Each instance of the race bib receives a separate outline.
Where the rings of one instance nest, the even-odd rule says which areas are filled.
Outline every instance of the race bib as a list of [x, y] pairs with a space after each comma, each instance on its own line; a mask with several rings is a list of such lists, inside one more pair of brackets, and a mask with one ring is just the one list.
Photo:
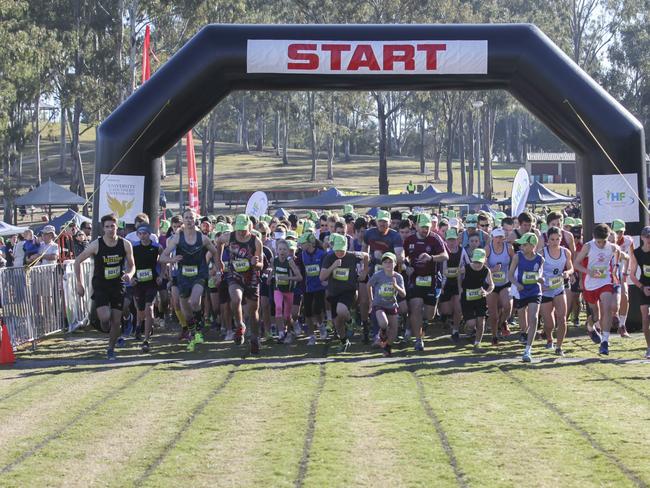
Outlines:
[[538, 273], [536, 272], [531, 271], [527, 271], [523, 273], [523, 277], [522, 282], [525, 285], [529, 285], [536, 284], [538, 279]]
[[458, 267], [449, 267], [446, 269], [446, 273], [445, 273], [448, 278], [456, 278], [458, 275]]
[[497, 272], [493, 272], [492, 276], [495, 283], [502, 284], [506, 282], [506, 273], [503, 271], [499, 271]]
[[138, 269], [136, 272], [136, 277], [139, 282], [145, 282], [152, 281], [153, 279], [153, 273], [152, 269]]
[[466, 299], [469, 301], [474, 301], [483, 298], [481, 292], [481, 288], [477, 289], [468, 289], [464, 292], [466, 292]]
[[198, 266], [194, 265], [186, 265], [182, 266], [182, 276], [187, 277], [194, 277], [198, 275]]
[[217, 279], [213, 277], [210, 277], [208, 280], [208, 287], [213, 289], [217, 287]]
[[607, 267], [605, 266], [593, 266], [591, 269], [592, 273], [591, 273], [593, 278], [598, 279], [602, 279], [606, 278], [607, 274]]
[[250, 268], [250, 263], [248, 259], [236, 259], [232, 261], [232, 263], [235, 271], [239, 273], [245, 272], [249, 270]]
[[650, 277], [650, 265], [643, 265], [643, 275], [646, 277]]
[[121, 275], [121, 267], [117, 266], [111, 266], [109, 267], [105, 267], [104, 270], [104, 278], [108, 280], [118, 279]]
[[350, 272], [349, 268], [336, 268], [338, 269], [334, 270], [333, 277], [335, 280], [342, 281], [348, 281], [349, 279]]
[[430, 276], [417, 276], [415, 282], [416, 282], [416, 286], [429, 287], [432, 285], [432, 277]]
[[276, 284], [280, 286], [285, 286], [290, 284], [289, 275], [287, 274], [276, 274]]
[[384, 298], [391, 298], [395, 296], [395, 290], [392, 284], [386, 283], [383, 284], [379, 286], [379, 295]]
[[557, 289], [562, 288], [564, 283], [563, 281], [563, 277], [561, 276], [555, 276], [557, 277], [552, 277], [549, 281], [549, 288], [554, 290]]
[[320, 266], [317, 264], [311, 264], [313, 265], [308, 265], [305, 268], [307, 277], [315, 277], [319, 276], [320, 272]]

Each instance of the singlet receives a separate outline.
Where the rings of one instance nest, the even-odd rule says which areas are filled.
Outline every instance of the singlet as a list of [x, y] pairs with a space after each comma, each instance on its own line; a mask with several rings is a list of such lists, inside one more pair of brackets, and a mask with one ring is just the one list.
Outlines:
[[[492, 271], [492, 277], [495, 287], [507, 286], [508, 282], [508, 275], [510, 263], [510, 256], [508, 252], [507, 243], [503, 242], [503, 249], [501, 253], [496, 253], [492, 241], [489, 245], [490, 253], [487, 259], [487, 265]], [[492, 270], [499, 264], [501, 264], [501, 270]]]
[[469, 262], [465, 250], [461, 247], [454, 253], [449, 252], [449, 258], [446, 262], [444, 268], [444, 277], [446, 281], [444, 287], [448, 290], [456, 290], [458, 286], [457, 278], [459, 273], [460, 268]]
[[642, 284], [644, 286], [650, 286], [650, 252], [645, 252], [642, 247], [637, 247], [633, 252], [638, 265], [639, 273], [638, 279]]
[[432, 260], [421, 264], [416, 261], [421, 254], [437, 255], [443, 253], [446, 249], [446, 245], [439, 235], [431, 232], [424, 239], [416, 233], [409, 236], [405, 239], [403, 244], [406, 258], [414, 269], [414, 271], [410, 278], [411, 284], [418, 285], [418, 279], [421, 283], [423, 279], [429, 283], [425, 286], [431, 286], [435, 280], [435, 288], [439, 287], [441, 282], [440, 271], [442, 267], [440, 264]]
[[475, 270], [468, 264], [465, 268], [465, 273], [462, 282], [463, 293], [461, 297], [463, 301], [471, 302], [475, 301], [484, 300], [486, 299], [480, 294], [480, 290], [484, 287], [486, 279], [488, 275], [488, 269], [484, 266], [479, 270]]
[[321, 268], [321, 265], [326, 254], [324, 250], [319, 248], [316, 248], [313, 253], [309, 253], [303, 250], [301, 253], [303, 267], [305, 272], [304, 279], [306, 292], [311, 293], [324, 290], [325, 286], [321, 282], [319, 277]]
[[242, 281], [246, 284], [256, 285], [259, 281], [259, 268], [252, 266], [250, 261], [255, 254], [256, 250], [256, 240], [255, 236], [251, 235], [248, 241], [243, 243], [237, 240], [235, 232], [231, 232], [229, 239], [229, 249], [230, 253], [229, 270], [229, 277], [235, 279]]
[[[395, 253], [395, 249], [403, 246], [402, 239], [398, 231], [389, 228], [386, 234], [382, 235], [376, 227], [374, 227], [367, 230], [364, 239], [368, 246], [370, 257], [370, 261], [369, 274], [372, 275], [375, 271], [375, 266], [381, 264], [381, 255], [386, 252], [391, 252]], [[378, 257], [374, 255], [378, 253]]]
[[517, 280], [520, 283], [524, 286], [523, 290], [519, 291], [518, 292], [520, 300], [541, 295], [541, 286], [538, 281], [539, 275], [539, 271], [542, 259], [540, 255], [536, 253], [532, 260], [527, 259], [522, 251], [518, 251], [518, 264], [516, 272]]
[[612, 270], [613, 261], [615, 253], [615, 245], [606, 241], [604, 248], [598, 248], [594, 240], [589, 242], [589, 251], [587, 255], [587, 262], [586, 266], [588, 271], [585, 275], [584, 280], [584, 289], [590, 291], [594, 290], [613, 283]]
[[206, 252], [202, 240], [203, 236], [200, 232], [196, 231], [196, 238], [194, 244], [189, 244], [186, 239], [184, 232], [180, 229], [178, 243], [176, 247], [176, 255], [184, 257], [178, 265], [178, 276], [184, 278], [191, 279], [201, 275], [207, 278], [207, 271], [208, 269], [205, 257]]
[[126, 255], [124, 239], [118, 236], [116, 245], [112, 247], [107, 245], [104, 241], [103, 237], [98, 237], [98, 251], [94, 258], [94, 266], [93, 279], [101, 282], [103, 286], [122, 286], [121, 275]]
[[139, 284], [146, 284], [155, 281], [158, 276], [158, 258], [160, 249], [159, 245], [153, 242], [146, 246], [139, 242], [133, 248], [133, 252], [136, 269], [136, 273], [135, 276]]
[[560, 249], [560, 255], [557, 259], [552, 257], [546, 245], [544, 248], [544, 258], [543, 273], [544, 283], [543, 296], [548, 297], [554, 297], [563, 293], [564, 289], [564, 282], [563, 273], [566, 268], [567, 260], [567, 249], [561, 245]]
[[289, 277], [293, 276], [294, 274], [289, 263], [289, 257], [282, 263], [278, 257], [273, 258], [273, 269], [276, 289], [283, 292], [288, 292], [292, 290], [296, 281], [289, 280]]

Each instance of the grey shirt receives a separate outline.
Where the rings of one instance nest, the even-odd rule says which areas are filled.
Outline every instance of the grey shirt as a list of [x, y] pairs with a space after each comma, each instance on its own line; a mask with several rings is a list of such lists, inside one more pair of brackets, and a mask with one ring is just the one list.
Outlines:
[[369, 280], [368, 284], [372, 289], [373, 298], [372, 303], [372, 307], [387, 308], [395, 308], [398, 306], [397, 299], [397, 291], [393, 285], [393, 279], [394, 277], [398, 286], [403, 289], [404, 287], [404, 280], [400, 273], [394, 272], [393, 276], [387, 276], [383, 269], [375, 273]]

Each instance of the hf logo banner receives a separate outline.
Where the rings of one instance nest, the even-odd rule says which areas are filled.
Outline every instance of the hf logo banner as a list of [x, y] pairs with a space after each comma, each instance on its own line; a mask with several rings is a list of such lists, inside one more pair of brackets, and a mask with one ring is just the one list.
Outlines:
[[640, 221], [639, 203], [635, 193], [638, 192], [638, 174], [631, 174], [593, 175], [593, 193], [594, 221], [597, 223], [610, 223], [615, 219], [620, 219], [631, 223]]
[[247, 49], [247, 73], [320, 74], [387, 74], [402, 75], [425, 74], [487, 74], [488, 40], [466, 40], [446, 41], [430, 40], [388, 41], [338, 41], [316, 40], [248, 40]]

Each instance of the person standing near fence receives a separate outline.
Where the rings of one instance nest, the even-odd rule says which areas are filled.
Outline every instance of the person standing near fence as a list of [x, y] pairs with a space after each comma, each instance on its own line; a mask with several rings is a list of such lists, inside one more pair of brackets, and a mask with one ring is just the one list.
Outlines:
[[112, 215], [104, 215], [100, 221], [103, 232], [102, 236], [92, 242], [88, 246], [75, 260], [74, 267], [76, 279], [76, 290], [78, 295], [84, 297], [85, 290], [81, 274], [81, 263], [90, 257], [94, 257], [94, 272], [92, 280], [93, 292], [92, 298], [96, 304], [98, 317], [103, 331], [110, 332], [107, 354], [107, 360], [116, 360], [114, 348], [120, 334], [122, 310], [125, 288], [124, 283], [131, 280], [135, 272], [135, 266], [132, 246], [130, 242], [117, 235], [117, 219]]
[[49, 264], [56, 264], [60, 253], [59, 245], [58, 245], [55, 240], [56, 231], [53, 225], [46, 225], [42, 231], [42, 241], [39, 246], [38, 255], [39, 259], [37, 258], [36, 264], [42, 265]]

